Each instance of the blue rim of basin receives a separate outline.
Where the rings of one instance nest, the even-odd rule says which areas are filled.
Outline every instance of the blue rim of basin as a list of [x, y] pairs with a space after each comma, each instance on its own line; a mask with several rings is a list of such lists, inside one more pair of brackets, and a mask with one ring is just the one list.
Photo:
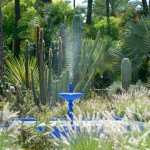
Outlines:
[[17, 121], [37, 121], [37, 119], [35, 118], [18, 118], [11, 120], [14, 121], [14, 120]]
[[[62, 136], [66, 137], [68, 139], [67, 133], [68, 135], [70, 128], [71, 127], [69, 127], [65, 125], [61, 126], [61, 129], [64, 129], [62, 130], [61, 131], [59, 127], [55, 126], [53, 128], [52, 137], [54, 138], [61, 139]], [[71, 126], [72, 130], [75, 130], [76, 132], [80, 132], [80, 130], [81, 130], [79, 125], [76, 126], [72, 125]], [[139, 125], [141, 124], [138, 125], [140, 130], [143, 131], [144, 129], [144, 124]], [[127, 131], [131, 131], [131, 126], [129, 125], [126, 126]], [[99, 132], [103, 132], [103, 127], [102, 130]], [[96, 128], [99, 126], [95, 126]]]
[[[65, 124], [60, 126], [65, 130], [61, 131], [59, 129], [59, 125], [57, 126], [53, 126], [53, 131], [51, 135], [52, 138], [62, 139], [61, 138], [62, 135], [66, 137], [67, 137], [68, 132], [69, 134], [69, 129]], [[26, 123], [27, 122], [35, 122], [38, 120], [35, 118], [18, 118], [15, 120], [12, 121], [21, 121]], [[142, 132], [144, 129], [144, 122], [131, 120], [129, 121], [133, 122], [137, 123], [137, 124]], [[69, 121], [69, 119], [67, 118], [51, 118], [50, 121]], [[36, 129], [38, 130], [36, 131], [43, 132], [45, 127], [42, 125], [37, 125]], [[77, 132], [80, 132], [80, 126], [78, 125], [71, 125], [71, 127], [74, 131], [76, 129]], [[120, 117], [115, 117], [117, 118], [113, 118], [110, 120], [119, 121], [127, 121], [125, 120], [124, 119]], [[82, 121], [92, 121], [92, 118], [83, 118]], [[126, 128], [128, 131], [132, 131], [131, 130], [130, 124], [126, 126]], [[111, 119], [103, 118], [101, 118], [99, 119], [96, 120], [109, 120]], [[97, 125], [96, 127], [98, 127]]]
[[[18, 118], [11, 120], [14, 121], [14, 120], [17, 121], [37, 121], [37, 119], [35, 118]], [[69, 121], [69, 119], [67, 118], [51, 118], [50, 121]], [[82, 118], [82, 121], [92, 121], [92, 118]], [[117, 117], [118, 118], [114, 118], [114, 120], [119, 121], [125, 120], [123, 118]], [[108, 120], [110, 119], [104, 118], [100, 118], [100, 120]]]
[[82, 93], [59, 93], [58, 96], [64, 100], [71, 101], [77, 100], [78, 99], [82, 97], [83, 96], [85, 95]]

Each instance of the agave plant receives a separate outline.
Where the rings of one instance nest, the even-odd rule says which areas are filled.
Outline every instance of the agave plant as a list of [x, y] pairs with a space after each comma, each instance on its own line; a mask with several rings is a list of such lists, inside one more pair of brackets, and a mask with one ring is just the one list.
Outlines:
[[[24, 88], [26, 87], [26, 83], [25, 70], [25, 66], [24, 59], [20, 57], [19, 59], [13, 58], [13, 57], [9, 59], [6, 62], [6, 82], [11, 84], [15, 86], [16, 84], [20, 85]], [[35, 83], [39, 83], [35, 81], [39, 80], [38, 79], [38, 75], [37, 60], [35, 57], [31, 57], [33, 58], [30, 58], [28, 63], [29, 67], [29, 69], [33, 68]], [[31, 88], [31, 81], [30, 70], [29, 73], [29, 85]]]

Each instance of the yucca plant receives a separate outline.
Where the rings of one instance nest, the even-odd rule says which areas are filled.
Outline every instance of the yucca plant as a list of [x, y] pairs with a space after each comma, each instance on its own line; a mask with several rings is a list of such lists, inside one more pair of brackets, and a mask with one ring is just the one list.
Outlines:
[[[13, 58], [14, 57], [10, 58], [6, 61], [6, 82], [11, 84], [15, 86], [16, 84], [21, 85], [24, 89], [26, 86], [26, 81], [25, 70], [25, 66], [24, 59], [20, 57], [19, 59]], [[32, 68], [33, 69], [35, 82], [37, 84], [38, 78], [37, 60], [35, 57], [31, 57], [33, 58], [30, 58], [28, 62], [29, 70]], [[31, 87], [31, 81], [30, 70], [28, 75], [29, 79], [29, 87]], [[37, 85], [36, 86], [37, 89]]]

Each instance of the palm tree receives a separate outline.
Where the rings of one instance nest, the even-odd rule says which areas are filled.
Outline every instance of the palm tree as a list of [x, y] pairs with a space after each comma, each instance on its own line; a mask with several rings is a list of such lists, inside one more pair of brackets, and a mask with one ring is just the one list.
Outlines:
[[3, 68], [4, 62], [4, 51], [3, 40], [2, 27], [2, 17], [1, 4], [0, 7], [0, 80], [2, 80], [4, 72]]
[[149, 0], [149, 4], [147, 5], [149, 5], [148, 9], [149, 13], [149, 18], [150, 16], [150, 0]]
[[44, 3], [51, 3], [53, 1], [51, 0], [43, 0]]
[[150, 60], [150, 23], [149, 17], [143, 17], [138, 21], [133, 21], [128, 24], [128, 27], [125, 34], [124, 39], [124, 47], [122, 51], [123, 54], [127, 57], [131, 59], [132, 63], [135, 67], [136, 65], [135, 71], [137, 72], [138, 70], [139, 74], [139, 77], [144, 80], [147, 78], [148, 74], [148, 64]]
[[4, 52], [3, 37], [2, 22], [2, 8], [6, 3], [10, 1], [11, 0], [0, 0], [0, 80], [4, 79], [3, 78], [4, 72]]
[[73, 1], [73, 6], [74, 10], [76, 6], [76, 1], [74, 0]]
[[19, 19], [20, 21], [20, 0], [15, 0], [15, 26], [14, 41], [14, 56], [17, 58], [19, 58], [20, 50], [20, 43], [21, 41], [19, 37], [18, 36], [18, 27], [19, 29], [18, 24]]
[[146, 17], [148, 14], [148, 9], [147, 0], [142, 0], [143, 8], [143, 12]]
[[110, 11], [109, 7], [110, 1], [108, 0], [106, 0], [106, 10], [107, 24], [107, 34], [110, 35]]
[[[123, 11], [127, 5], [128, 4], [128, 0], [120, 0], [122, 1], [118, 0], [109, 0], [109, 6], [110, 16], [116, 16], [117, 14], [118, 13], [123, 12]], [[106, 0], [105, 1], [103, 0], [95, 0], [93, 6], [93, 10], [94, 14], [98, 15], [98, 16], [103, 18], [105, 16], [106, 12]]]
[[92, 10], [92, 4], [93, 0], [88, 0], [87, 13], [86, 25], [87, 24], [91, 24], [91, 20]]
[[121, 47], [121, 51], [115, 50], [112, 48], [109, 49], [106, 54], [105, 61], [109, 64], [111, 64], [116, 74], [120, 74], [120, 66], [122, 59], [126, 57], [129, 58], [130, 58], [132, 65], [132, 82], [135, 83], [140, 79], [143, 81], [146, 81], [149, 76], [150, 78], [150, 70], [148, 70], [149, 65], [150, 61], [150, 21], [148, 17], [142, 17], [140, 20], [132, 21], [127, 24], [123, 38], [123, 46]]

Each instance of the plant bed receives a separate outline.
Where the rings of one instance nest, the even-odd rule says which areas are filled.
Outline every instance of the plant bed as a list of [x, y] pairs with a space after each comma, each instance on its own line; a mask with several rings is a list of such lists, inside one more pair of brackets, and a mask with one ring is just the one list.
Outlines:
[[[52, 137], [59, 139], [61, 139], [61, 136], [63, 136], [67, 137], [67, 135], [69, 132], [69, 130], [74, 130], [75, 132], [79, 132], [81, 131], [81, 127], [86, 128], [91, 128], [91, 126], [93, 130], [94, 128], [98, 129], [101, 132], [103, 132], [106, 124], [107, 127], [108, 125], [109, 124], [114, 124], [117, 126], [126, 128], [127, 131], [131, 131], [131, 126], [135, 126], [139, 128], [139, 130], [143, 131], [144, 129], [144, 122], [130, 120], [126, 120], [122, 118], [114, 118], [110, 119], [102, 118], [100, 119], [84, 118], [76, 120], [76, 119], [73, 120], [73, 124], [68, 118], [54, 118], [50, 119], [50, 124], [52, 127], [53, 128]], [[17, 119], [12, 121], [12, 123], [16, 123], [15, 122], [19, 123], [23, 123], [30, 126], [30, 125], [34, 125], [37, 123], [37, 119], [35, 118], [19, 118]], [[43, 131], [45, 127], [45, 123], [41, 123], [36, 126], [36, 129], [41, 132]]]

